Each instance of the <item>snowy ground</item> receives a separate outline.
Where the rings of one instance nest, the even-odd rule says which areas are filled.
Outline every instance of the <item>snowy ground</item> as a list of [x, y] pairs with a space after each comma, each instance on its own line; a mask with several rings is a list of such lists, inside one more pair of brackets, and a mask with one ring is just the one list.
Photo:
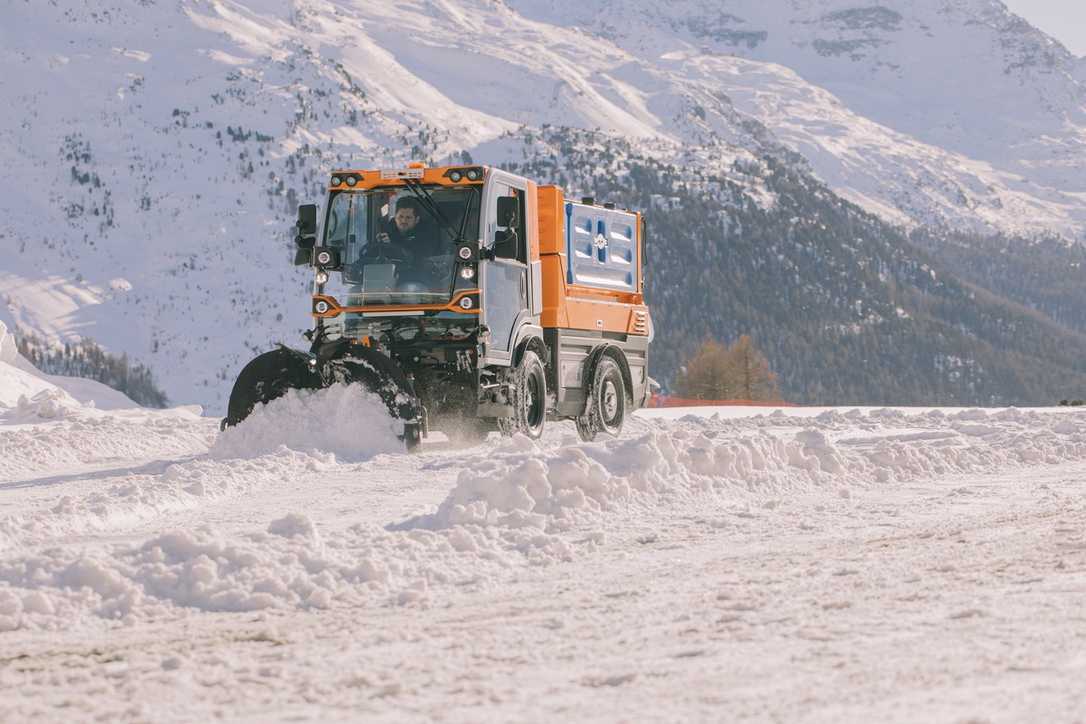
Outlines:
[[[540, 445], [518, 438], [469, 449], [432, 449], [414, 457], [398, 453], [389, 430], [357, 421], [373, 403], [365, 398], [283, 399], [225, 436], [193, 410], [104, 412], [76, 402], [47, 383], [35, 396], [0, 408], [0, 720], [318, 721], [495, 720], [1082, 721], [1086, 713], [1086, 415], [1076, 410], [742, 410], [648, 411], [633, 421], [621, 440], [582, 446], [569, 425], [553, 425]], [[0, 387], [13, 387], [14, 368], [0, 361]]]

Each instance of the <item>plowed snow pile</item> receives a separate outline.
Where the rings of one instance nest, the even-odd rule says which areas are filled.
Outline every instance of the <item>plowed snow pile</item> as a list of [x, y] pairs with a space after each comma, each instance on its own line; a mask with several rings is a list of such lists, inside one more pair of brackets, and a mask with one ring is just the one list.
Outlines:
[[380, 453], [400, 452], [404, 447], [397, 437], [402, 430], [402, 423], [395, 423], [378, 397], [356, 385], [336, 385], [328, 389], [313, 391], [291, 390], [284, 396], [267, 404], [258, 405], [244, 422], [223, 432], [212, 449], [212, 455], [218, 458], [251, 457], [275, 451], [285, 446], [298, 451], [317, 450], [333, 454], [346, 461], [362, 461]]
[[[238, 611], [268, 608], [304, 609], [429, 601], [445, 586], [489, 586], [530, 567], [572, 560], [668, 511], [691, 509], [721, 527], [755, 509], [776, 510], [792, 495], [819, 490], [845, 500], [858, 490], [940, 475], [1003, 471], [1036, 464], [1086, 460], [1086, 417], [1007, 411], [990, 415], [982, 411], [907, 415], [888, 409], [867, 415], [830, 413], [808, 421], [773, 415], [738, 421], [689, 417], [675, 421], [641, 421], [641, 432], [629, 438], [590, 445], [539, 444], [520, 438], [439, 459], [382, 456], [362, 466], [337, 464], [337, 457], [357, 460], [399, 447], [390, 425], [357, 422], [353, 412], [360, 409], [375, 417], [380, 402], [348, 389], [337, 395], [293, 395], [257, 411], [250, 421], [220, 436], [213, 448], [214, 458], [174, 464], [159, 475], [64, 500], [49, 510], [21, 517], [22, 529], [6, 520], [10, 536], [25, 545], [48, 540], [43, 532], [94, 529], [88, 519], [136, 517], [140, 519], [226, 497], [250, 496], [255, 507], [264, 493], [292, 481], [348, 476], [355, 496], [366, 497], [393, 459], [420, 465], [417, 476], [449, 469], [456, 481], [433, 512], [400, 520], [342, 520], [306, 506], [284, 511], [257, 529], [233, 531], [210, 524], [158, 532], [140, 541], [91, 550], [73, 546], [9, 554], [0, 562], [0, 628], [69, 628], [95, 622], [142, 621], [173, 617], [187, 610]], [[248, 451], [248, 459], [227, 459]]]

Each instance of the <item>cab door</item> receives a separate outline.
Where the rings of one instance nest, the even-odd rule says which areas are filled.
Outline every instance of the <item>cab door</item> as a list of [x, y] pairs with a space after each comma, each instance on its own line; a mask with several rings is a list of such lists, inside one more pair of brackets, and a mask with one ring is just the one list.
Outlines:
[[481, 323], [490, 329], [490, 341], [487, 347], [485, 363], [510, 364], [517, 330], [528, 316], [529, 281], [528, 251], [529, 239], [525, 221], [527, 213], [527, 183], [522, 179], [493, 169], [486, 184], [481, 262], [480, 267], [480, 286], [482, 294]]

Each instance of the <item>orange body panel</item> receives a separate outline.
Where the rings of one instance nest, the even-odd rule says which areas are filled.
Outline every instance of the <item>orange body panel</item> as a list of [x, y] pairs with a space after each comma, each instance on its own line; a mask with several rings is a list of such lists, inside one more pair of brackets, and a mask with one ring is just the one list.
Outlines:
[[[634, 294], [567, 284], [568, 262], [565, 243], [566, 228], [564, 193], [556, 186], [540, 186], [538, 190], [538, 212], [543, 284], [543, 309], [541, 320], [541, 327], [611, 332], [643, 336], [648, 334], [648, 307], [644, 304], [641, 267], [637, 269], [638, 292]], [[641, 226], [639, 213], [637, 227], [640, 265]]]
[[530, 223], [531, 219], [538, 218], [539, 203], [538, 198], [538, 184], [528, 181], [525, 197], [528, 245], [528, 262], [535, 262], [540, 260], [540, 245], [541, 237], [539, 225]]
[[558, 186], [540, 186], [537, 193], [538, 205], [538, 222], [540, 241], [540, 250], [542, 254], [565, 254], [564, 237], [564, 194]]

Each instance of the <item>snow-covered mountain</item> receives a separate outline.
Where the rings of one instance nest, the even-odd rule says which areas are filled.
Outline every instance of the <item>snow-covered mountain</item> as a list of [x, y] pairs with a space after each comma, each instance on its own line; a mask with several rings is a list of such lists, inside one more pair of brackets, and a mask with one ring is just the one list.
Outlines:
[[815, 170], [842, 194], [892, 219], [988, 226], [1011, 230], [1054, 228], [1082, 238], [1086, 220], [1086, 62], [1009, 10], [998, 0], [888, 0], [867, 4], [853, 0], [678, 0], [664, 4], [639, 0], [511, 0], [510, 4], [534, 20], [580, 26], [593, 38], [616, 45], [647, 62], [717, 84], [741, 110], [752, 114], [810, 160]]
[[174, 400], [220, 404], [239, 365], [254, 352], [305, 327], [305, 273], [290, 268], [287, 226], [299, 200], [320, 198], [323, 177], [333, 165], [399, 164], [409, 158], [502, 161], [522, 158], [532, 130], [548, 125], [594, 129], [629, 140], [652, 157], [729, 176], [758, 196], [758, 178], [737, 176], [732, 161], [773, 157], [808, 168], [840, 194], [894, 222], [1016, 232], [1054, 231], [1080, 238], [1086, 225], [1085, 63], [1010, 14], [997, 2], [889, 2], [870, 8], [837, 0], [715, 3], [584, 0], [332, 0], [180, 0], [176, 2], [59, 0], [11, 5], [0, 32], [0, 149], [7, 212], [0, 217], [0, 318], [59, 339], [83, 334], [153, 365]]

